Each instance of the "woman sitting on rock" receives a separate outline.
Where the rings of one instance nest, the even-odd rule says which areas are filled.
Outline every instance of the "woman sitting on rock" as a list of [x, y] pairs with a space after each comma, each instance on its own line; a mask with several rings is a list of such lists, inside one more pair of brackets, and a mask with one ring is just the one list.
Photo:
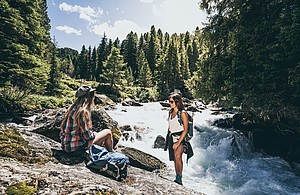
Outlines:
[[84, 85], [79, 87], [76, 93], [77, 98], [71, 107], [67, 111], [65, 115], [61, 124], [60, 138], [62, 147], [64, 151], [70, 154], [79, 155], [83, 155], [86, 149], [87, 149], [93, 144], [104, 146], [108, 151], [112, 151], [113, 146], [112, 135], [111, 131], [108, 129], [103, 130], [99, 132], [93, 132], [92, 129], [91, 111], [94, 105], [95, 89], [88, 85]]

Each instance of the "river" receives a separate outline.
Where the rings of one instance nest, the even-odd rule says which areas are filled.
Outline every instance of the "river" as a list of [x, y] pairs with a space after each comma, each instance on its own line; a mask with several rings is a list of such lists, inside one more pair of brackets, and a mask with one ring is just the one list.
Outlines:
[[[194, 136], [191, 141], [194, 151], [194, 155], [186, 165], [186, 155], [183, 155], [184, 164], [183, 177], [183, 185], [196, 191], [211, 195], [226, 194], [300, 194], [300, 177], [296, 175], [286, 161], [278, 157], [267, 156], [253, 151], [251, 141], [235, 132], [211, 126], [211, 123], [216, 119], [230, 116], [230, 114], [216, 115], [211, 115], [212, 111], [208, 108], [201, 112], [196, 112], [194, 116], [194, 125], [195, 127]], [[167, 164], [166, 171], [159, 173], [163, 178], [173, 181], [175, 176], [174, 165], [168, 159], [168, 153], [160, 149], [154, 149], [153, 146], [156, 136], [161, 135], [165, 137], [167, 129], [167, 123], [168, 111], [164, 109], [158, 102], [154, 103], [144, 103], [142, 107], [125, 107], [120, 104], [117, 105], [115, 110], [111, 110], [107, 111], [110, 116], [118, 122], [120, 126], [125, 125], [131, 125], [131, 128], [144, 129], [138, 133], [142, 138], [129, 141], [120, 140], [119, 144], [136, 148], [155, 156]], [[136, 132], [131, 131], [132, 137], [136, 138]]]

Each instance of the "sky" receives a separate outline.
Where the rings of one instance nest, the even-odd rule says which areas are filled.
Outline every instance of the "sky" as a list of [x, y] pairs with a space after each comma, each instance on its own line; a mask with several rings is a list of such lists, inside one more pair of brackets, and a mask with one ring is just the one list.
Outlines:
[[113, 41], [118, 37], [121, 41], [125, 39], [127, 34], [131, 31], [136, 32], [140, 38], [141, 33], [149, 32], [152, 25], [154, 25], [156, 30], [161, 29], [163, 33], [168, 32], [169, 34], [178, 33], [184, 33], [187, 31], [193, 33], [196, 27], [203, 28], [203, 23], [207, 23], [207, 16], [205, 12], [199, 9], [198, 0], [63, 0], [47, 0], [48, 6], [48, 14], [51, 21], [51, 38], [55, 37], [58, 47], [69, 47], [81, 51], [82, 45], [96, 47], [98, 46], [104, 34]]

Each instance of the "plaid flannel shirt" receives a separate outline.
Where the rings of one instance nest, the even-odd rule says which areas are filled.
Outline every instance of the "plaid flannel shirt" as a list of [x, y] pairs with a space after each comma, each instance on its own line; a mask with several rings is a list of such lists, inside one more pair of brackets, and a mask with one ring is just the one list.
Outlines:
[[62, 147], [63, 150], [67, 152], [73, 152], [81, 148], [83, 147], [81, 146], [87, 145], [88, 140], [93, 139], [95, 136], [92, 130], [92, 122], [90, 117], [88, 118], [83, 117], [82, 121], [78, 129], [77, 125], [74, 119], [76, 108], [74, 108], [69, 115], [62, 129], [61, 128], [60, 136]]

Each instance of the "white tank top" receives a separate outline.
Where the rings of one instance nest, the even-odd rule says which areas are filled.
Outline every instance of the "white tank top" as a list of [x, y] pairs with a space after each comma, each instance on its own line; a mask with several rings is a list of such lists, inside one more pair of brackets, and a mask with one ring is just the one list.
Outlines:
[[178, 115], [176, 114], [174, 118], [171, 119], [171, 114], [170, 116], [168, 122], [169, 120], [169, 130], [171, 133], [180, 132], [184, 130], [184, 128], [182, 124], [181, 126], [178, 120]]

